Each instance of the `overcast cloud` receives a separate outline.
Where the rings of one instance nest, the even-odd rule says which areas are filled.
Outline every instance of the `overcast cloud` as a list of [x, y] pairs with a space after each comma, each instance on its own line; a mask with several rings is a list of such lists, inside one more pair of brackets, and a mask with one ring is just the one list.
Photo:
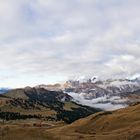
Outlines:
[[19, 0], [0, 0], [0, 57], [1, 55], [0, 64], [0, 86], [5, 86], [16, 87], [30, 85], [52, 83], [66, 80], [70, 77], [87, 75], [85, 76], [91, 76], [96, 75], [103, 78], [118, 77], [126, 77], [139, 74], [140, 62], [140, 0], [108, 0], [104, 1], [100, 0]]

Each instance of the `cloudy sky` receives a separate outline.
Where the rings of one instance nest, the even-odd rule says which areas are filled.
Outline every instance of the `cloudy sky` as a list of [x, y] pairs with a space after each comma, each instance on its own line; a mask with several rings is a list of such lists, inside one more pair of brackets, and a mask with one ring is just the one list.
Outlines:
[[57, 82], [66, 80], [72, 77], [80, 77], [84, 75], [87, 77], [95, 75], [104, 78], [117, 77], [126, 77], [139, 74], [140, 66], [140, 0], [0, 0], [0, 87], [21, 87], [29, 85], [31, 86], [44, 83], [44, 84]]

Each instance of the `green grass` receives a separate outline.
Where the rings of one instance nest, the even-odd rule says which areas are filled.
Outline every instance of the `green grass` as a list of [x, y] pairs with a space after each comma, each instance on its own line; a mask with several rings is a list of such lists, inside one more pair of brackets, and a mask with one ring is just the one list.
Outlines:
[[63, 108], [65, 110], [72, 111], [72, 108], [78, 108], [80, 107], [72, 102], [65, 102]]

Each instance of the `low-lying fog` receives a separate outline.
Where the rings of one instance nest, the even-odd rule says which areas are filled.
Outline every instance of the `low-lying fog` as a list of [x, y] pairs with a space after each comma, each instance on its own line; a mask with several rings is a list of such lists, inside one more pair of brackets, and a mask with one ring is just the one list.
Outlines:
[[89, 107], [94, 107], [106, 110], [114, 110], [126, 107], [129, 106], [126, 104], [127, 100], [128, 99], [122, 99], [121, 97], [117, 96], [113, 96], [111, 97], [105, 96], [91, 99], [87, 98], [85, 98], [85, 93], [75, 93], [71, 92], [66, 94], [71, 95], [69, 96], [73, 97], [73, 100], [78, 103], [84, 105], [91, 106]]

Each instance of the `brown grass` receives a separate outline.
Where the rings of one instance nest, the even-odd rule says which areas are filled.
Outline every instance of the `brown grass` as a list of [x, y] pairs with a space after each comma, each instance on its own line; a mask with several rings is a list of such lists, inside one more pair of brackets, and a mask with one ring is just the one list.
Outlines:
[[[0, 134], [0, 140], [46, 140], [50, 139], [49, 136], [48, 136], [43, 132], [45, 132], [43, 128], [35, 128], [29, 127], [13, 126], [4, 126], [2, 127], [1, 125]], [[8, 130], [5, 129], [8, 128]]]
[[54, 139], [59, 140], [78, 140], [76, 139], [85, 140], [131, 140], [140, 140], [140, 104], [138, 105], [132, 106], [125, 109], [120, 109], [120, 110], [108, 113], [104, 112], [99, 113], [95, 114], [83, 119], [81, 119], [77, 121], [72, 124], [62, 127], [56, 129], [56, 128], [48, 130], [47, 130]]

